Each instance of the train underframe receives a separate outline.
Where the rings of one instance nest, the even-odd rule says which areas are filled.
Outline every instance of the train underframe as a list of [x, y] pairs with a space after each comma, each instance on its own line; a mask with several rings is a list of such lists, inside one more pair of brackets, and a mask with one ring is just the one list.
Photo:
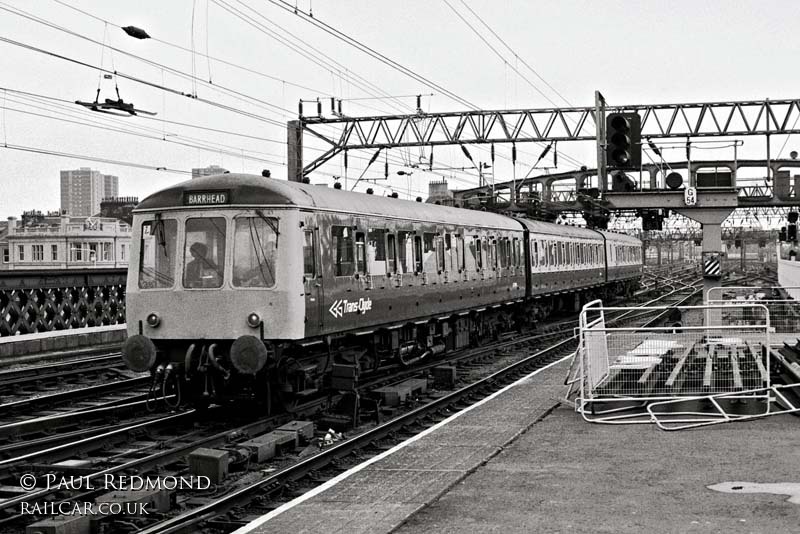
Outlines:
[[204, 407], [210, 404], [237, 401], [254, 402], [268, 413], [292, 411], [306, 403], [339, 392], [355, 392], [360, 383], [396, 369], [433, 361], [445, 354], [486, 343], [505, 333], [529, 329], [554, 313], [577, 312], [584, 303], [597, 298], [607, 299], [614, 295], [631, 295], [636, 286], [637, 280], [628, 280], [598, 287], [533, 298], [521, 302], [465, 312], [442, 319], [419, 320], [377, 329], [368, 334], [358, 335], [351, 333], [293, 342], [269, 342], [248, 335], [236, 340], [164, 340], [158, 341], [156, 362], [152, 369], [153, 380], [151, 391], [153, 398], [162, 397], [170, 404]]

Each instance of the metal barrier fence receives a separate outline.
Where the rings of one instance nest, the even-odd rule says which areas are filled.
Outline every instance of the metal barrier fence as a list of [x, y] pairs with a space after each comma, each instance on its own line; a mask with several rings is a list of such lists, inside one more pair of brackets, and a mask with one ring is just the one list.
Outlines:
[[738, 303], [756, 303], [764, 305], [769, 309], [770, 323], [773, 333], [778, 335], [773, 336], [773, 343], [781, 344], [781, 339], [785, 338], [794, 342], [800, 333], [800, 302], [791, 298], [789, 292], [800, 288], [794, 287], [717, 287], [710, 289], [707, 294], [707, 304], [729, 304], [733, 302]]
[[[606, 323], [606, 312], [628, 311], [633, 308], [603, 307], [600, 300], [585, 305], [580, 316], [580, 342], [576, 358], [580, 359], [577, 377], [580, 382], [577, 408], [587, 420], [601, 422], [649, 422], [650, 418], [644, 410], [648, 403], [684, 397], [688, 398], [739, 392], [748, 398], [758, 397], [758, 393], [744, 393], [751, 390], [770, 387], [769, 365], [770, 317], [767, 307], [759, 303], [741, 302], [701, 306], [679, 307], [683, 318], [680, 326], [664, 327], [609, 327]], [[664, 312], [670, 307], [640, 307], [636, 311]], [[767, 403], [757, 403], [749, 408], [765, 411]], [[704, 409], [698, 406], [696, 413], [703, 413]]]
[[0, 336], [4, 336], [125, 323], [125, 269], [59, 273], [53, 272], [16, 272], [4, 273], [0, 280]]

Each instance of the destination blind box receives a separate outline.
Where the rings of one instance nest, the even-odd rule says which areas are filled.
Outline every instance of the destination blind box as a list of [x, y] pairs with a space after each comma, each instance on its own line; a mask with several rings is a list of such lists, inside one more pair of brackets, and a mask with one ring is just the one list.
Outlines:
[[184, 192], [183, 204], [187, 206], [220, 205], [230, 204], [230, 191], [226, 190], [218, 190], [216, 191], [190, 191]]

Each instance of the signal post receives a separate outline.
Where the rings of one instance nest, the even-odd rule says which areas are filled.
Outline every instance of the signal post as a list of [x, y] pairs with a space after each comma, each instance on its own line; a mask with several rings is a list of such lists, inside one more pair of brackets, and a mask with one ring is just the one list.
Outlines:
[[615, 183], [622, 191], [608, 191], [608, 170], [623, 171], [638, 171], [641, 166], [642, 143], [641, 136], [641, 119], [637, 112], [616, 112], [605, 115], [605, 101], [600, 93], [596, 91], [596, 122], [598, 126], [598, 164], [600, 188], [612, 209], [627, 210], [641, 210], [643, 214], [643, 229], [660, 230], [665, 211], [672, 210], [698, 222], [702, 225], [702, 250], [704, 287], [703, 300], [707, 303], [709, 290], [720, 285], [721, 277], [722, 239], [721, 224], [738, 205], [738, 194], [733, 182], [726, 187], [706, 190], [696, 188], [690, 172], [690, 184], [684, 189], [637, 191], [627, 187], [628, 177], [623, 174], [614, 176]]

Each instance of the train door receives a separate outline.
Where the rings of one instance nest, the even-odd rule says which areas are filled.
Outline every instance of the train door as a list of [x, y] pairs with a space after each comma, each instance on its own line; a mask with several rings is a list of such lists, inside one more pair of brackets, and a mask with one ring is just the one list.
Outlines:
[[306, 311], [306, 329], [312, 331], [323, 328], [324, 318], [324, 289], [319, 247], [319, 229], [308, 229], [303, 232], [303, 254], [304, 272], [303, 276]]

